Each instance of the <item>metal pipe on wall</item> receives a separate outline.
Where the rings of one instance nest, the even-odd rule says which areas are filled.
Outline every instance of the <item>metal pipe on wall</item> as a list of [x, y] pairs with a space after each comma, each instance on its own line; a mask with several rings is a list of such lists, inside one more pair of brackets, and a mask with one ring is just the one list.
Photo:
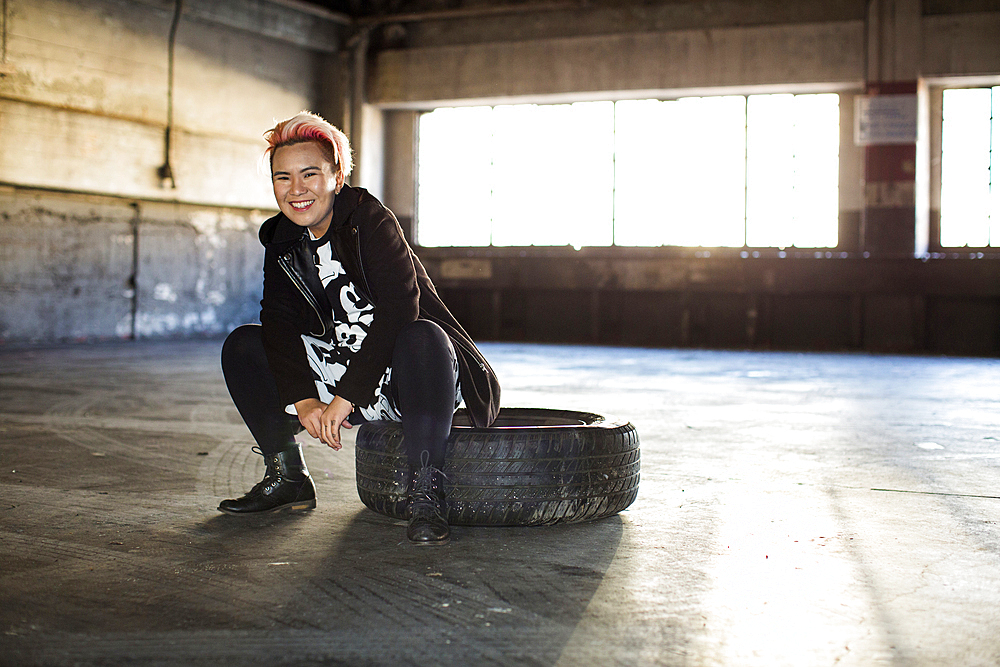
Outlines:
[[0, 47], [0, 78], [14, 73], [14, 68], [7, 61], [8, 49], [9, 17], [8, 0], [3, 0], [0, 16]]
[[[586, 6], [585, 0], [566, 0], [523, 5], [484, 6], [413, 13], [401, 13], [367, 17], [354, 17], [349, 23], [358, 29], [345, 45], [352, 56], [350, 102], [346, 105], [348, 114], [344, 128], [348, 133], [357, 156], [356, 164], [363, 160], [362, 147], [364, 142], [363, 107], [366, 100], [367, 59], [372, 30], [379, 26], [392, 23], [417, 23], [427, 21], [460, 19], [490, 16], [573, 10]], [[297, 0], [270, 0], [290, 7], [289, 1], [298, 5]]]
[[139, 229], [141, 217], [141, 208], [138, 202], [130, 203], [133, 208], [134, 212], [131, 222], [132, 242], [132, 269], [128, 283], [131, 294], [130, 307], [130, 327], [129, 340], [137, 340], [137, 326], [138, 304], [139, 293], [138, 292], [138, 274], [140, 258], [139, 249]]
[[3, 0], [2, 7], [2, 16], [0, 16], [0, 21], [2, 21], [2, 42], [0, 42], [0, 64], [6, 64], [7, 60], [7, 46], [8, 24], [8, 0]]
[[162, 186], [166, 189], [168, 181], [170, 189], [176, 189], [176, 181], [172, 169], [170, 160], [171, 152], [171, 137], [173, 126], [173, 104], [174, 82], [175, 51], [177, 31], [183, 10], [183, 0], [175, 0], [174, 12], [168, 40], [168, 70], [167, 93], [167, 116], [164, 137], [164, 163], [157, 170]]
[[[354, 165], [358, 165], [363, 156], [361, 150], [364, 129], [362, 121], [363, 107], [366, 97], [367, 59], [371, 33], [371, 28], [367, 27], [359, 30], [347, 43], [347, 47], [352, 53], [351, 75], [352, 83], [351, 87], [347, 133], [356, 157]], [[355, 168], [354, 175], [359, 172]], [[354, 178], [351, 183], [356, 183]]]

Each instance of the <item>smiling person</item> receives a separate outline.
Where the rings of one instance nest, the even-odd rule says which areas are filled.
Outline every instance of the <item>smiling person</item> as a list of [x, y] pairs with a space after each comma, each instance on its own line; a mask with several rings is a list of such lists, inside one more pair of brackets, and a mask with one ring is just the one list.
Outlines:
[[241, 498], [221, 501], [220, 511], [236, 514], [308, 510], [316, 506], [315, 489], [295, 436], [302, 429], [334, 450], [341, 450], [341, 429], [369, 420], [401, 420], [410, 471], [408, 540], [420, 544], [442, 544], [450, 538], [441, 472], [454, 412], [463, 401], [475, 426], [489, 426], [498, 414], [500, 387], [489, 364], [441, 300], [425, 270], [407, 242], [393, 213], [365, 190], [344, 185], [353, 165], [347, 136], [316, 114], [302, 112], [265, 132], [275, 198], [280, 212], [262, 224], [258, 235], [265, 248], [261, 325], [243, 325], [231, 333], [222, 347], [222, 367], [231, 396], [265, 459], [265, 477]]

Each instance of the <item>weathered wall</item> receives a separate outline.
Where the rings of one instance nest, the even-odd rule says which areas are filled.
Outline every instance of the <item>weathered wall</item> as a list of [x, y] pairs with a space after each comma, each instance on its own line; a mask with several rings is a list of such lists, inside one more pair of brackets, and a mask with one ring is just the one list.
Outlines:
[[[328, 102], [323, 72], [339, 42], [337, 24], [261, 0], [188, 0], [177, 25], [172, 86], [169, 76], [169, 39], [175, 4], [168, 0], [6, 0], [5, 51], [0, 94], [0, 342], [214, 334], [256, 317], [262, 255], [255, 228], [275, 206], [266, 174], [259, 169], [263, 133], [276, 120]], [[172, 182], [162, 180], [158, 169], [165, 163], [165, 131], [170, 120]]]
[[[863, 151], [853, 144], [853, 101], [874, 69], [945, 81], [967, 76], [1000, 83], [1000, 10], [991, 0], [751, 1], [588, 3], [573, 11], [533, 11], [523, 2], [510, 14], [395, 21], [373, 28], [368, 58], [355, 58], [346, 27], [334, 19], [265, 0], [186, 0], [176, 36], [173, 87], [167, 74], [173, 0], [5, 0], [4, 51], [0, 71], [0, 342], [215, 334], [256, 316], [262, 254], [253, 232], [274, 207], [266, 178], [257, 171], [262, 132], [277, 119], [311, 107], [350, 131], [361, 160], [355, 181], [381, 194], [407, 228], [415, 216], [415, 121], [418, 110], [449, 103], [544, 101], [782, 90], [835, 90], [841, 93], [840, 247], [820, 259], [668, 249], [425, 249], [420, 253], [453, 306], [477, 337], [638, 344], [918, 350], [1000, 354], [1000, 300], [994, 258], [952, 254], [927, 261], [897, 257], [865, 258]], [[176, 188], [160, 179], [170, 91], [173, 97], [170, 159]], [[368, 106], [352, 117], [352, 74], [365, 74]], [[878, 12], [900, 19], [884, 30], [869, 23]], [[486, 7], [489, 3], [468, 2], [448, 6]], [[408, 4], [434, 10], [438, 3]]]
[[715, 88], [833, 84], [839, 88], [860, 84], [863, 78], [863, 25], [860, 20], [827, 23], [651, 32], [434, 47], [386, 51], [379, 54], [369, 98], [370, 103], [385, 106], [427, 105], [428, 101], [474, 102], [519, 99], [588, 99], [614, 97], [640, 98], [670, 91]]
[[261, 249], [254, 232], [263, 219], [262, 212], [161, 202], [141, 202], [91, 195], [84, 196], [36, 190], [0, 188], [0, 303], [0, 343], [217, 334], [256, 318], [260, 293]]

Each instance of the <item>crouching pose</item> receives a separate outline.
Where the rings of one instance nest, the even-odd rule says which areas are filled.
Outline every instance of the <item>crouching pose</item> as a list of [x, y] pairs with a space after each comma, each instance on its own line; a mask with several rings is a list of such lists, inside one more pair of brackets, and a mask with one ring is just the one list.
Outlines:
[[265, 248], [261, 325], [243, 325], [230, 334], [222, 349], [222, 366], [230, 394], [266, 461], [265, 477], [241, 498], [222, 501], [218, 509], [235, 514], [314, 509], [316, 493], [295, 435], [303, 429], [336, 451], [341, 449], [341, 428], [373, 419], [401, 421], [410, 469], [408, 540], [424, 544], [444, 543], [450, 537], [441, 474], [454, 411], [463, 400], [475, 426], [490, 426], [499, 411], [499, 384], [489, 364], [439, 297], [426, 272], [408, 244], [394, 215], [367, 191], [343, 184], [353, 165], [347, 136], [317, 115], [304, 112], [278, 124], [266, 133], [274, 193], [280, 213], [263, 223], [258, 235]]

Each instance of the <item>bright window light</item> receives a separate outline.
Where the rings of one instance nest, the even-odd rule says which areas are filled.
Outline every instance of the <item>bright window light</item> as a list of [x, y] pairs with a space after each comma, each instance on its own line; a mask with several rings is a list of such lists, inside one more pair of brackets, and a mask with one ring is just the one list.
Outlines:
[[424, 246], [486, 246], [491, 244], [492, 151], [492, 107], [470, 107], [466, 108], [442, 108], [420, 116], [418, 155], [418, 213], [417, 242]]
[[747, 106], [747, 245], [754, 247], [835, 247], [838, 241], [839, 156], [839, 96], [835, 94], [791, 95], [750, 95]]
[[694, 97], [668, 101], [638, 100], [551, 105], [507, 105], [494, 107], [444, 108], [421, 115], [419, 128], [418, 243], [428, 246], [526, 245], [740, 247], [829, 247], [837, 245], [839, 117], [838, 94]]
[[612, 243], [611, 226], [614, 169], [613, 102], [598, 102], [567, 105], [519, 105], [499, 106], [494, 109], [493, 200], [492, 243], [498, 246], [556, 245], [591, 246], [606, 246]]
[[1000, 86], [991, 88], [951, 89], [943, 91], [941, 179], [941, 245], [945, 247], [977, 247], [1000, 246], [1000, 187], [992, 177], [1000, 152]]
[[678, 245], [685, 246], [740, 247], [744, 245], [745, 164], [745, 98], [741, 96], [690, 98], [664, 102], [653, 100], [617, 102], [615, 123], [616, 151], [614, 240], [617, 245], [638, 246]]

